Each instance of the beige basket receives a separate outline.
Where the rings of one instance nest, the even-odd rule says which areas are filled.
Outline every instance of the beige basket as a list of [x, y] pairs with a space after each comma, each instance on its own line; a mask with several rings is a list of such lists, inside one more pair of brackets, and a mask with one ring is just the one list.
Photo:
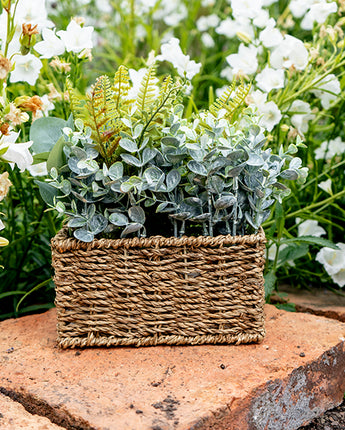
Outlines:
[[55, 273], [58, 343], [61, 348], [74, 347], [130, 345], [135, 346], [193, 344], [239, 343], [260, 342], [265, 335], [264, 322], [264, 283], [263, 276], [265, 237], [262, 228], [256, 235], [236, 236], [166, 238], [158, 236], [148, 238], [116, 239], [100, 239], [86, 244], [68, 236], [68, 229], [62, 229], [52, 240], [52, 256]]

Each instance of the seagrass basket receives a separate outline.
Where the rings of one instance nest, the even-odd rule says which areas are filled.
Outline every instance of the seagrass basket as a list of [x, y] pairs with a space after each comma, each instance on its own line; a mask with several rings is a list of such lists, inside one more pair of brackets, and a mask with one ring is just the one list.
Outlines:
[[236, 236], [166, 238], [158, 236], [148, 238], [116, 239], [100, 239], [86, 244], [68, 236], [68, 229], [62, 229], [52, 240], [52, 258], [55, 273], [58, 343], [60, 347], [115, 346], [125, 345], [144, 346], [163, 344], [175, 345], [184, 344], [248, 343], [261, 341], [265, 335], [264, 322], [264, 283], [263, 276], [265, 237], [262, 228], [256, 235]]

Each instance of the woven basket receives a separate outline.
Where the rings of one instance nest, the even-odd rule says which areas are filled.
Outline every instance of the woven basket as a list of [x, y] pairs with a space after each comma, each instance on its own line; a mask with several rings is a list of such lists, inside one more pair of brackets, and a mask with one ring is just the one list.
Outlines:
[[264, 322], [264, 285], [263, 276], [265, 237], [262, 228], [256, 235], [236, 236], [164, 238], [159, 236], [137, 239], [99, 239], [87, 244], [67, 236], [67, 229], [62, 229], [52, 240], [52, 256], [55, 273], [58, 343], [61, 348], [74, 347], [127, 345], [142, 346], [162, 344], [175, 345], [179, 344], [232, 343], [260, 342], [265, 335]]

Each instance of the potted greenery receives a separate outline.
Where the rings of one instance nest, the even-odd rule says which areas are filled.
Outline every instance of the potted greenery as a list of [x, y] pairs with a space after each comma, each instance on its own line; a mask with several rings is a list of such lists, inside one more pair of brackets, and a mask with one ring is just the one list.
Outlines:
[[50, 179], [39, 183], [42, 196], [50, 206], [67, 218], [66, 225], [52, 241], [52, 252], [55, 275], [59, 343], [61, 347], [89, 346], [221, 343], [238, 343], [260, 341], [265, 334], [263, 309], [264, 301], [263, 274], [265, 238], [261, 225], [269, 216], [275, 200], [280, 200], [290, 192], [280, 179], [304, 181], [307, 169], [301, 167], [301, 160], [292, 156], [298, 150], [294, 144], [274, 155], [268, 147], [264, 133], [252, 111], [243, 103], [249, 91], [249, 86], [230, 87], [208, 110], [185, 118], [182, 104], [183, 82], [167, 77], [159, 81], [155, 74], [155, 66], [149, 67], [137, 90], [130, 83], [127, 68], [120, 66], [113, 81], [102, 75], [86, 96], [81, 96], [67, 82], [74, 121], [55, 121], [51, 118], [35, 121], [32, 136], [46, 133], [59, 138], [53, 148], [45, 152]]

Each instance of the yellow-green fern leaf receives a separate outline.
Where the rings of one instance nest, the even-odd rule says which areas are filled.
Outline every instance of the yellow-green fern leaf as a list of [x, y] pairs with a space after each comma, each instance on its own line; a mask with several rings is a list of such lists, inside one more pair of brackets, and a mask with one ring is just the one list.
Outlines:
[[246, 85], [242, 82], [239, 87], [235, 88], [235, 82], [213, 103], [208, 110], [216, 117], [221, 109], [225, 109], [226, 113], [224, 117], [230, 121], [236, 114], [236, 116], [241, 112], [244, 107], [245, 100], [249, 93], [251, 86], [250, 84]]
[[153, 109], [152, 109], [157, 99], [157, 80], [155, 72], [155, 66], [151, 66], [147, 71], [142, 80], [136, 100], [136, 104], [139, 109], [140, 114], [151, 113]]
[[128, 70], [125, 66], [121, 65], [115, 74], [114, 78], [114, 82], [112, 88], [113, 94], [113, 98], [117, 109], [119, 110], [124, 107], [134, 102], [134, 100], [128, 99], [128, 94], [131, 87], [129, 82], [130, 78], [129, 75]]

